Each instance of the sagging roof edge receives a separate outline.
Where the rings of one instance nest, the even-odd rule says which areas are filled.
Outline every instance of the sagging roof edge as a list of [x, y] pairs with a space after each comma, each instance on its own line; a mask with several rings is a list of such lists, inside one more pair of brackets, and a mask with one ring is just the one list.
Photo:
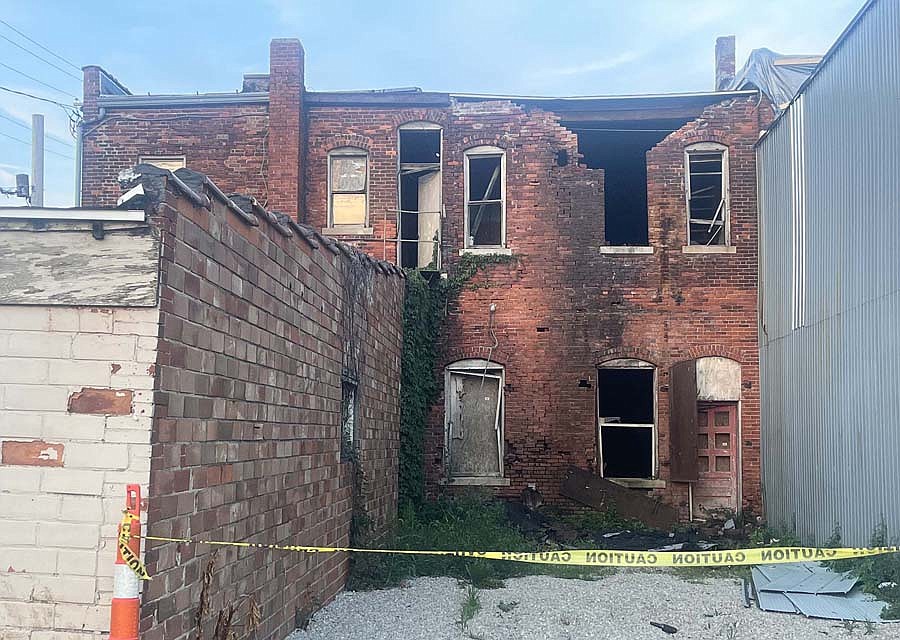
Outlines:
[[830, 60], [849, 37], [864, 16], [878, 0], [867, 0], [863, 6], [851, 20], [822, 58], [813, 71], [800, 86], [794, 96], [778, 114], [771, 124], [762, 134], [753, 146], [757, 148], [780, 123], [795, 103], [808, 87], [818, 76], [823, 68]]
[[[207, 209], [211, 209], [211, 198], [204, 193], [200, 193], [187, 182], [195, 183], [209, 191], [213, 197], [232, 211], [243, 222], [249, 226], [259, 226], [261, 217], [281, 236], [289, 237], [294, 235], [294, 230], [313, 250], [324, 246], [333, 253], [342, 253], [348, 256], [355, 256], [372, 265], [380, 272], [405, 278], [405, 271], [396, 265], [373, 257], [355, 247], [318, 233], [313, 227], [299, 223], [286, 214], [267, 210], [252, 197], [239, 195], [227, 196], [207, 175], [187, 169], [178, 169], [182, 176], [173, 171], [149, 165], [139, 165], [128, 172], [123, 172], [119, 179], [134, 185], [141, 184], [144, 177], [165, 176], [168, 183], [197, 206]], [[238, 203], [245, 204], [249, 202], [251, 211], [246, 211]]]
[[[451, 99], [468, 102], [475, 101], [502, 100], [525, 103], [551, 103], [584, 105], [593, 102], [602, 104], [612, 102], [708, 100], [754, 95], [758, 92], [754, 89], [711, 92], [698, 92], [588, 96], [522, 96], [498, 94], [456, 93], [421, 91], [307, 91], [303, 97], [307, 104], [319, 106], [449, 106]], [[237, 92], [230, 93], [135, 95], [100, 95], [97, 106], [109, 108], [129, 109], [246, 104], [269, 104], [269, 92]]]

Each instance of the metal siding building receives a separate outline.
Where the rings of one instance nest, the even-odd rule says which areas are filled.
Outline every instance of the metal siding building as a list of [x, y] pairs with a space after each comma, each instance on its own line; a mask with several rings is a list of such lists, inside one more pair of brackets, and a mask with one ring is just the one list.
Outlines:
[[805, 542], [823, 543], [839, 524], [845, 544], [867, 544], [875, 527], [884, 519], [890, 539], [900, 538], [900, 0], [872, 0], [862, 9], [758, 146], [760, 229], [760, 351], [763, 489], [766, 515], [770, 525], [793, 527]]

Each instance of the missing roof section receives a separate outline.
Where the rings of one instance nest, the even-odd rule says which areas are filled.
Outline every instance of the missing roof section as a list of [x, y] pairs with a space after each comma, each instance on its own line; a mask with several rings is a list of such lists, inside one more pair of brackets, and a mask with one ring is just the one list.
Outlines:
[[604, 199], [605, 243], [611, 246], [647, 246], [649, 242], [647, 203], [647, 183], [648, 177], [646, 157], [647, 152], [667, 136], [688, 122], [689, 118], [660, 119], [583, 122], [562, 122], [564, 126], [578, 135], [578, 150], [586, 167], [604, 169]]

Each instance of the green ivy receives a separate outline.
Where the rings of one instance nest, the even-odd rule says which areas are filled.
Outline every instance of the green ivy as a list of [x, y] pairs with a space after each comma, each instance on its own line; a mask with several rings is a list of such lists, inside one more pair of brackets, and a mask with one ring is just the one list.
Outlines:
[[461, 257], [448, 278], [435, 277], [429, 283], [419, 270], [407, 269], [406, 292], [403, 320], [403, 340], [401, 386], [401, 413], [399, 467], [399, 498], [401, 506], [422, 504], [424, 497], [424, 439], [429, 409], [437, 399], [440, 387], [437, 369], [440, 356], [439, 348], [447, 306], [464, 288], [477, 289], [489, 284], [473, 285], [468, 282], [481, 270], [489, 266], [515, 261], [517, 257], [509, 255], [467, 255]]

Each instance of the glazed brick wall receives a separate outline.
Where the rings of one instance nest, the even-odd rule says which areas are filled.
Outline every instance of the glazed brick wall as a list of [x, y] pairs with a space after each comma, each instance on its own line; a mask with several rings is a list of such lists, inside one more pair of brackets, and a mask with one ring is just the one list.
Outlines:
[[[477, 144], [492, 144], [507, 149], [507, 237], [515, 262], [488, 267], [450, 310], [442, 365], [466, 357], [490, 357], [506, 367], [505, 442], [505, 474], [511, 484], [499, 493], [513, 496], [533, 482], [549, 501], [558, 500], [558, 488], [567, 464], [596, 467], [596, 366], [615, 357], [640, 357], [658, 366], [658, 449], [660, 478], [668, 479], [668, 368], [677, 361], [716, 354], [737, 360], [742, 366], [742, 424], [743, 504], [759, 511], [759, 424], [756, 325], [756, 223], [754, 143], [758, 129], [755, 99], [722, 102], [705, 110], [701, 117], [669, 136], [648, 154], [650, 243], [656, 251], [649, 255], [603, 255], [599, 250], [603, 244], [602, 173], [574, 166], [556, 167], [556, 150], [565, 148], [574, 159], [575, 136], [558, 125], [552, 115], [526, 111], [508, 103], [457, 104], [445, 137], [445, 264], [453, 264], [462, 245], [463, 203], [462, 151]], [[697, 141], [717, 141], [729, 146], [733, 254], [682, 254], [686, 233], [683, 181], [684, 146]], [[433, 410], [426, 458], [429, 486], [437, 489], [443, 475], [443, 399]], [[670, 483], [660, 496], [686, 510], [686, 485]], [[493, 326], [499, 345], [491, 351], [489, 304], [497, 304]], [[591, 388], [579, 387], [579, 380], [589, 380]]]
[[185, 155], [187, 167], [206, 174], [226, 193], [239, 192], [255, 196], [262, 203], [267, 202], [269, 190], [266, 180], [268, 113], [267, 105], [242, 105], [237, 106], [205, 108], [109, 111], [101, 120], [85, 123], [82, 201], [84, 206], [114, 206], [121, 192], [116, 179], [120, 171], [136, 166], [141, 155]]
[[364, 149], [369, 153], [369, 183], [368, 206], [369, 226], [373, 228], [372, 236], [354, 236], [340, 235], [341, 239], [358, 247], [373, 256], [391, 262], [396, 262], [396, 244], [397, 228], [398, 188], [397, 182], [398, 160], [398, 127], [404, 123], [423, 120], [443, 124], [447, 117], [447, 112], [431, 109], [402, 109], [312, 106], [308, 109], [306, 127], [308, 138], [306, 158], [305, 221], [320, 231], [328, 225], [327, 200], [327, 172], [328, 152], [336, 148], [348, 146]]
[[[303, 545], [346, 545], [349, 540], [353, 477], [351, 464], [340, 461], [341, 378], [345, 374], [358, 376], [358, 446], [366, 480], [361, 501], [379, 533], [396, 515], [403, 279], [360, 254], [323, 241], [315, 248], [297, 235], [286, 237], [267, 222], [251, 227], [215, 199], [210, 212], [168, 192], [154, 219], [165, 230], [161, 272], [161, 323], [148, 508], [149, 533], [156, 535]], [[262, 621], [255, 638], [280, 640], [295, 628], [295, 615], [308, 613], [329, 600], [344, 586], [348, 562], [345, 554], [309, 554], [227, 548], [220, 550], [208, 592], [209, 608], [203, 623], [209, 638], [218, 611], [234, 603], [242, 622], [251, 596], [261, 607]], [[200, 601], [203, 571], [212, 557], [209, 546], [151, 542], [145, 556], [153, 580], [144, 589], [141, 626], [143, 640], [195, 638], [195, 614]]]

